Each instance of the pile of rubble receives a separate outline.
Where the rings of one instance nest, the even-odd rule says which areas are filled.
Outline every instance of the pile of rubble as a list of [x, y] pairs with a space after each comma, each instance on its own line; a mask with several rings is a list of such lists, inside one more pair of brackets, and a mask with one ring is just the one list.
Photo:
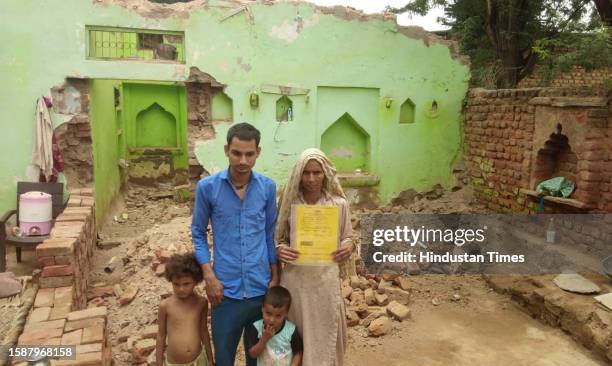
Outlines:
[[394, 274], [383, 274], [381, 275], [351, 276], [350, 280], [344, 280], [341, 287], [342, 295], [345, 300], [347, 312], [347, 324], [352, 327], [359, 325], [367, 329], [367, 335], [374, 337], [383, 336], [391, 330], [393, 320], [402, 321], [410, 316], [410, 310], [407, 306], [410, 300], [411, 283], [407, 277]]

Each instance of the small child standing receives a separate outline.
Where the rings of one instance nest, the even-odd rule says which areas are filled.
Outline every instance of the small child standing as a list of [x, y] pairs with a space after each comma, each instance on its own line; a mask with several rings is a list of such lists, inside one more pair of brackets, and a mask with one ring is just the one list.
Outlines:
[[263, 319], [257, 321], [247, 328], [245, 332], [245, 346], [248, 350], [250, 356], [257, 359], [257, 366], [301, 366], [303, 347], [302, 340], [294, 323], [286, 319], [291, 303], [291, 296], [289, 292], [286, 288], [279, 286], [274, 286], [269, 288], [264, 298], [262, 309], [262, 313]]
[[214, 364], [207, 322], [208, 310], [208, 301], [194, 292], [195, 286], [203, 280], [203, 273], [192, 252], [185, 254], [174, 254], [167, 263], [165, 275], [168, 281], [172, 282], [173, 295], [163, 300], [159, 305], [158, 320], [158, 331], [156, 349], [156, 360], [158, 366], [164, 366], [164, 351], [167, 351], [167, 359], [165, 365], [172, 366], [213, 366]]

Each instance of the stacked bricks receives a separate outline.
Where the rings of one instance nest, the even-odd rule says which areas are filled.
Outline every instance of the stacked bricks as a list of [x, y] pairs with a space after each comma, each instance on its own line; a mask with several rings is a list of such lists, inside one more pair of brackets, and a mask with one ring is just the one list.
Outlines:
[[[34, 345], [39, 346], [76, 346], [76, 359], [70, 360], [54, 360], [50, 365], [59, 366], [111, 366], [111, 347], [107, 324], [107, 307], [97, 307], [71, 312], [62, 310], [71, 307], [72, 287], [63, 287], [61, 288], [51, 288], [38, 290], [33, 309], [28, 318], [23, 331], [18, 340], [18, 346]], [[19, 366], [25, 365], [25, 363], [20, 363]]]
[[[536, 115], [537, 108], [546, 108], [545, 101], [557, 98], [583, 98], [585, 101], [595, 99], [608, 101], [606, 105], [593, 106], [586, 103], [584, 107], [560, 108], [560, 123], [564, 120], [563, 113], [580, 113], [584, 118], [580, 125], [576, 127], [585, 138], [581, 141], [570, 141], [571, 148], [576, 155], [575, 167], [577, 188], [571, 198], [584, 203], [591, 212], [612, 212], [612, 191], [611, 187], [612, 173], [612, 128], [610, 108], [611, 95], [609, 91], [592, 89], [536, 89], [492, 90], [474, 89], [469, 91], [465, 116], [465, 158], [467, 162], [476, 198], [493, 210], [500, 212], [534, 212], [537, 208], [535, 202], [520, 191], [521, 188], [531, 189], [530, 180], [533, 166], [536, 162], [532, 160], [533, 150], [537, 151], [544, 146], [534, 146], [534, 132], [537, 126]], [[555, 212], [574, 212], [568, 207], [558, 207]]]
[[[612, 80], [612, 67], [605, 67], [587, 71], [583, 67], [573, 66], [570, 70], [559, 75], [548, 83], [547, 84], [551, 87], [567, 87], [574, 86], [578, 87], [583, 86], [595, 86], [604, 84], [608, 80]], [[528, 77], [520, 81], [518, 87], [521, 88], [529, 88], [543, 86], [544, 81], [540, 75], [538, 68], [536, 66], [536, 70]]]
[[42, 270], [39, 282], [40, 288], [45, 289], [69, 286], [73, 286], [73, 306], [77, 309], [85, 308], [87, 301], [86, 295], [90, 262], [96, 240], [96, 232], [93, 191], [89, 189], [82, 189], [76, 191], [72, 191], [68, 206], [57, 218], [49, 238], [35, 248], [39, 266]]

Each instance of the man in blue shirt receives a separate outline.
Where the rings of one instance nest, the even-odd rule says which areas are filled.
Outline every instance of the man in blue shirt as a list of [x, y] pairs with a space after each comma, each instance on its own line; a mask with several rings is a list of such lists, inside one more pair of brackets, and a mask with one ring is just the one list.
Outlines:
[[[276, 218], [276, 186], [272, 180], [252, 170], [260, 153], [260, 132], [247, 122], [231, 126], [227, 134], [227, 144], [224, 148], [229, 161], [229, 168], [198, 181], [192, 221], [192, 234], [196, 257], [203, 270], [207, 296], [212, 305], [211, 318], [211, 328], [217, 366], [233, 366], [238, 343], [245, 328], [261, 318], [263, 298], [269, 286], [277, 285], [279, 280], [275, 254], [274, 233]], [[210, 219], [212, 225], [214, 266], [211, 266], [211, 256], [207, 239], [207, 227]], [[245, 349], [246, 366], [256, 365], [256, 360], [249, 357]]]

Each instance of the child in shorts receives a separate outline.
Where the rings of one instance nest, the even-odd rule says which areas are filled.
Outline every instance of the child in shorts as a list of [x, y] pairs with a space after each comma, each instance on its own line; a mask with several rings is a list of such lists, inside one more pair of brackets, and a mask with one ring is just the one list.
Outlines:
[[286, 319], [291, 303], [291, 296], [288, 290], [281, 286], [274, 286], [269, 288], [263, 300], [262, 313], [263, 319], [257, 321], [247, 328], [245, 332], [245, 345], [251, 357], [257, 358], [257, 366], [297, 366], [301, 365], [303, 347], [302, 340], [294, 323]]
[[[174, 254], [166, 264], [165, 277], [172, 283], [173, 295], [160, 302], [158, 314], [158, 331], [156, 349], [156, 360], [158, 366], [213, 366], [214, 363], [207, 321], [208, 311], [208, 304], [207, 300], [194, 292], [195, 286], [203, 280], [203, 273], [192, 252], [186, 254]], [[164, 364], [164, 350], [167, 357]]]

